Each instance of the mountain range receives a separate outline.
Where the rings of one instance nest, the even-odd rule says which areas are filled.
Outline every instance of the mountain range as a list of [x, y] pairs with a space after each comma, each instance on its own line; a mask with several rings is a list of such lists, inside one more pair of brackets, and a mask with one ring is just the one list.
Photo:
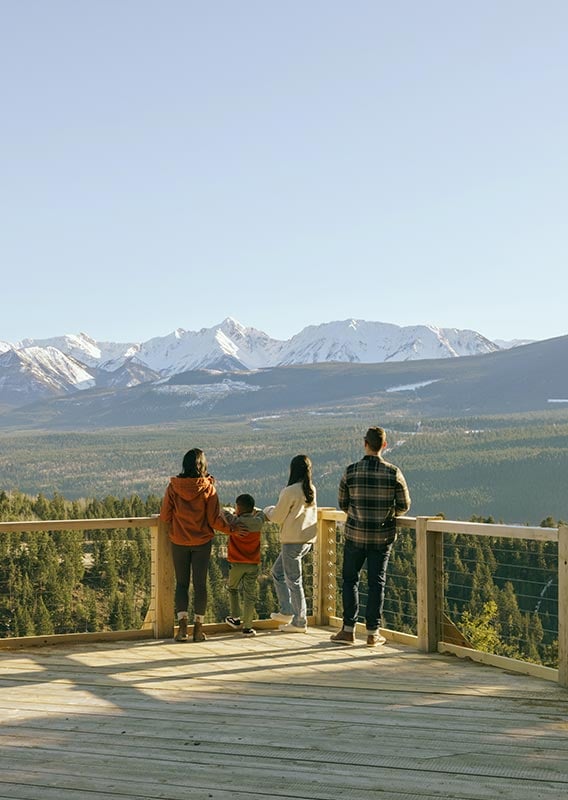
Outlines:
[[167, 335], [139, 343], [98, 342], [85, 334], [65, 335], [42, 340], [26, 339], [16, 344], [0, 341], [0, 406], [19, 406], [40, 399], [94, 388], [127, 388], [144, 383], [154, 383], [188, 371], [203, 369], [229, 371], [255, 370], [284, 366], [333, 362], [364, 363], [385, 363], [426, 359], [450, 358], [498, 351], [500, 347], [475, 331], [422, 326], [401, 327], [391, 324], [351, 319], [310, 326], [286, 341], [277, 340], [254, 328], [248, 327], [229, 317], [218, 325], [195, 332], [179, 328]]
[[[304, 330], [281, 348], [267, 337], [226, 319], [222, 330], [208, 329], [186, 336], [180, 332], [136, 347], [135, 353], [117, 355], [116, 345], [90, 342], [92, 362], [90, 366], [49, 343], [29, 342], [19, 349], [10, 346], [0, 357], [0, 429], [93, 429], [120, 426], [151, 425], [205, 418], [247, 417], [255, 427], [255, 420], [274, 414], [371, 414], [385, 419], [390, 415], [407, 414], [414, 417], [452, 417], [568, 409], [568, 336], [499, 350], [479, 334], [426, 328], [399, 329], [399, 339], [392, 337], [380, 352], [379, 342], [363, 334], [382, 328], [381, 323], [333, 323]], [[27, 358], [36, 349], [49, 355], [49, 370], [35, 372]], [[280, 363], [273, 366], [259, 366], [269, 349], [278, 353]], [[61, 346], [77, 348], [85, 337], [64, 337]], [[390, 357], [380, 362], [364, 362], [364, 358], [376, 358], [381, 351]], [[482, 350], [476, 354], [454, 357], [458, 351], [470, 352], [476, 345]], [[190, 352], [189, 342], [197, 339], [203, 346]], [[257, 366], [245, 368], [245, 358], [256, 359]], [[418, 358], [418, 354], [432, 353], [446, 357]], [[39, 352], [34, 352], [34, 367], [39, 363]], [[254, 350], [253, 339], [265, 343]], [[39, 380], [41, 392], [31, 385]], [[413, 334], [403, 339], [403, 330]], [[333, 337], [322, 335], [333, 330]]]

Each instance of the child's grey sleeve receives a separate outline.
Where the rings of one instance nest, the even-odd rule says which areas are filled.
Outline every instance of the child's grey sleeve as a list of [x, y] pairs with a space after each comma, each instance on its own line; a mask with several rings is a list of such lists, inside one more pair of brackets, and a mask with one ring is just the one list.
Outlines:
[[233, 526], [237, 524], [239, 517], [230, 511], [232, 510], [226, 508], [220, 509], [220, 514], [223, 518], [227, 524]]

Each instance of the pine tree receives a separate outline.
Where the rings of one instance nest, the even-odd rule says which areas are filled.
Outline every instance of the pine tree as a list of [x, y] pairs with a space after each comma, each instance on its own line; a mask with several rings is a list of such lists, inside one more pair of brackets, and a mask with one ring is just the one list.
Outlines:
[[55, 631], [51, 617], [42, 597], [37, 600], [34, 616], [34, 628], [38, 635], [50, 635], [55, 633]]
[[125, 630], [125, 622], [123, 612], [124, 610], [119, 593], [115, 592], [111, 600], [110, 605], [109, 623], [112, 630]]
[[17, 637], [26, 636], [31, 636], [35, 635], [35, 628], [31, 612], [28, 606], [22, 605], [15, 612], [13, 618], [13, 635]]

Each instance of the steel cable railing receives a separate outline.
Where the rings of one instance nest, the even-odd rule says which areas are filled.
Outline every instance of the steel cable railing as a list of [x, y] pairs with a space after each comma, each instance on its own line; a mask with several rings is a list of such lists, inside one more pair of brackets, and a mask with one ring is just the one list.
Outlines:
[[477, 539], [459, 534], [444, 536], [443, 558], [444, 582], [444, 612], [475, 648], [500, 655], [553, 667], [558, 666], [558, 548], [556, 543], [494, 538]]

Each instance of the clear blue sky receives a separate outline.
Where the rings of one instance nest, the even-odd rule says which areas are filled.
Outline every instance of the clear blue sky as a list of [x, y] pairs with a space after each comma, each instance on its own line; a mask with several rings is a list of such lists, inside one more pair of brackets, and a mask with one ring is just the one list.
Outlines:
[[195, 330], [231, 316], [283, 339], [310, 324], [353, 317], [403, 325], [424, 323], [475, 329], [492, 338], [546, 338], [568, 333], [566, 302], [568, 294], [568, 2], [564, 0], [403, 0], [395, 3], [384, 0], [199, 0], [0, 0], [0, 189], [1, 339], [10, 341], [84, 331], [100, 340], [141, 341], [181, 327]]

